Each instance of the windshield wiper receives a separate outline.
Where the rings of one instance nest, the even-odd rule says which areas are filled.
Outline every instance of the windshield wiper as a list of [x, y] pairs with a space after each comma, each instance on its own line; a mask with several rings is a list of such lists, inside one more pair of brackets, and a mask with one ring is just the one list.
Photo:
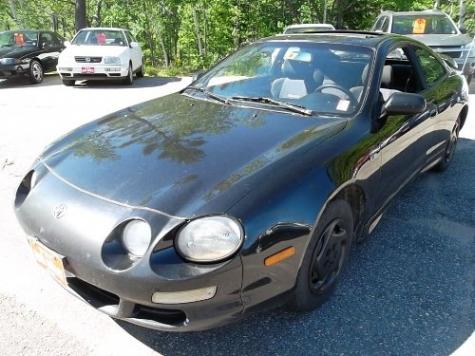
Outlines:
[[234, 96], [228, 99], [230, 100], [243, 101], [247, 101], [260, 103], [269, 104], [283, 108], [293, 112], [308, 116], [312, 116], [314, 112], [310, 109], [308, 109], [302, 106], [281, 101], [277, 100], [267, 97], [254, 97], [238, 96]]
[[199, 87], [193, 86], [190, 86], [185, 88], [185, 90], [191, 89], [194, 90], [204, 93], [207, 96], [213, 99], [222, 103], [228, 104], [228, 100], [227, 99], [215, 94], [212, 92], [206, 89]]

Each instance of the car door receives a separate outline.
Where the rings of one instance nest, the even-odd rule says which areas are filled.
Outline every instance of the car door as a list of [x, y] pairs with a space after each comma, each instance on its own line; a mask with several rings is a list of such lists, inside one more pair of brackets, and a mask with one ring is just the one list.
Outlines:
[[125, 32], [129, 46], [133, 65], [133, 69], [136, 70], [142, 65], [142, 53], [139, 45], [129, 31], [125, 31]]
[[[381, 108], [381, 117], [376, 118], [378, 128], [377, 133], [379, 137], [379, 146], [376, 153], [381, 154], [381, 176], [384, 183], [379, 192], [379, 204], [384, 205], [418, 172], [420, 164], [420, 152], [424, 143], [419, 140], [424, 131], [420, 127], [430, 117], [429, 107], [424, 112], [412, 115], [387, 115]], [[391, 95], [396, 92], [419, 93], [424, 88], [417, 73], [417, 65], [411, 55], [409, 44], [402, 44], [390, 48], [380, 71], [381, 80], [380, 91], [380, 104], [382, 109]]]
[[424, 122], [421, 126], [420, 139], [421, 140], [419, 156], [424, 158], [420, 163], [421, 168], [433, 162], [445, 149], [447, 141], [450, 137], [450, 133], [454, 124], [454, 120], [457, 115], [457, 108], [455, 107], [459, 82], [455, 76], [450, 76], [448, 71], [442, 61], [430, 50], [421, 46], [416, 45], [413, 47], [414, 53], [425, 88], [421, 93], [426, 98], [430, 111], [429, 119]]
[[45, 72], [50, 71], [55, 69], [61, 49], [61, 44], [57, 37], [53, 33], [49, 32], [41, 32], [39, 38], [39, 53], [38, 57], [42, 64]]

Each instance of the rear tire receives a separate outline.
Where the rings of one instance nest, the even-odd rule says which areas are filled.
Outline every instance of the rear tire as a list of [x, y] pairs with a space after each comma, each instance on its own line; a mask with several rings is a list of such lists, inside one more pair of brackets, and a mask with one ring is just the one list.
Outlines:
[[345, 200], [336, 200], [327, 206], [320, 219], [305, 253], [303, 261], [298, 274], [295, 287], [289, 303], [290, 308], [297, 311], [304, 311], [311, 310], [319, 306], [325, 302], [335, 289], [341, 272], [349, 257], [354, 231], [352, 211], [350, 206]]
[[131, 62], [130, 64], [129, 62], [129, 68], [127, 76], [124, 80], [123, 83], [126, 85], [132, 85], [133, 83], [134, 75]]
[[71, 80], [63, 79], [62, 82], [65, 86], [74, 86], [75, 84], [75, 80]]
[[43, 68], [41, 64], [38, 60], [33, 60], [30, 62], [29, 75], [29, 79], [30, 83], [34, 84], [38, 84], [42, 82], [44, 78], [44, 73]]
[[446, 170], [449, 166], [453, 159], [458, 141], [459, 134], [460, 130], [461, 121], [459, 116], [452, 130], [451, 135], [442, 159], [433, 169], [435, 171], [442, 172]]

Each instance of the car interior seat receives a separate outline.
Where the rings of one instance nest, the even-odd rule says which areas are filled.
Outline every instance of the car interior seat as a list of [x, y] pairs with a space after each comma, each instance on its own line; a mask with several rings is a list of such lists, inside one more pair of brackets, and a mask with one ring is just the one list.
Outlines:
[[311, 63], [292, 59], [286, 59], [282, 64], [282, 77], [273, 81], [271, 85], [271, 93], [273, 97], [283, 99], [299, 99], [313, 92], [316, 88], [322, 84], [323, 80], [323, 74], [318, 70], [312, 70]]

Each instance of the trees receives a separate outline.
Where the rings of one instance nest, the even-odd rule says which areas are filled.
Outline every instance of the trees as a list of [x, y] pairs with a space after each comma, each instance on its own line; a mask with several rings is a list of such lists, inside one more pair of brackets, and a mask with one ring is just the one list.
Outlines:
[[76, 30], [87, 25], [100, 26], [126, 27], [132, 30], [142, 45], [147, 62], [154, 66], [175, 67], [194, 69], [207, 66], [224, 56], [243, 43], [280, 32], [289, 24], [309, 22], [323, 22], [325, 18], [339, 28], [368, 29], [382, 9], [395, 11], [430, 8], [437, 6], [451, 15], [457, 22], [460, 18], [460, 3], [465, 2], [465, 26], [470, 32], [475, 32], [475, 0], [358, 0], [261, 0], [257, 1], [237, 0], [0, 0], [0, 29], [23, 28], [53, 28], [53, 24], [64, 37], [71, 38]]

